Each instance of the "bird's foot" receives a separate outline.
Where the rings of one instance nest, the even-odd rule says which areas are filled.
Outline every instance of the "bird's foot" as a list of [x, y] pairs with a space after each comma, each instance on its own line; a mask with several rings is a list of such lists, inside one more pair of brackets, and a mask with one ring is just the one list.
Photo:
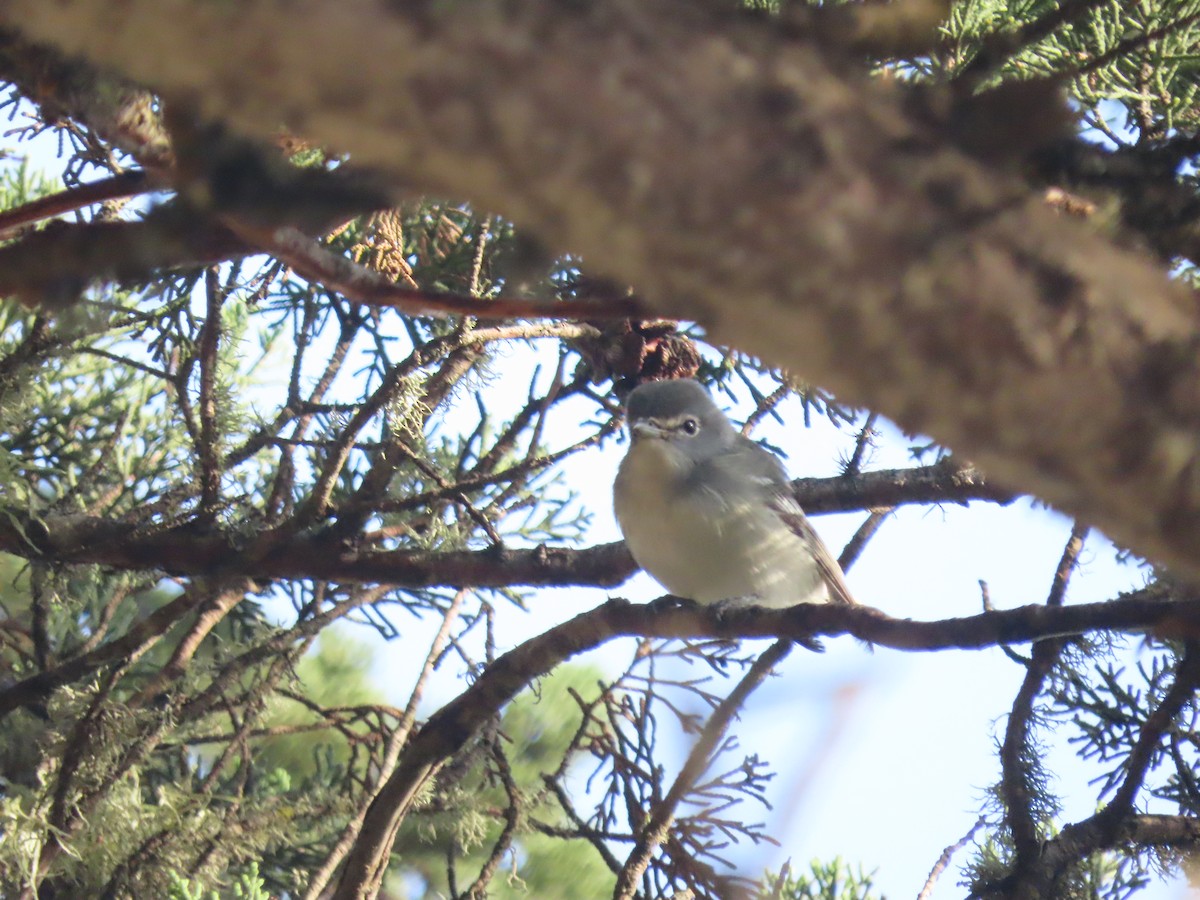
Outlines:
[[[738, 618], [754, 608], [763, 609], [771, 609], [776, 607], [765, 606], [758, 595], [751, 594], [721, 600], [711, 606], [713, 614], [719, 623], [723, 625], [736, 625]], [[793, 639], [795, 643], [802, 647], [816, 653], [823, 653], [825, 648], [821, 641], [811, 637]]]
[[658, 597], [646, 604], [647, 608], [654, 613], [662, 613], [683, 608], [692, 607], [696, 606], [696, 601], [690, 599], [669, 594]]
[[794, 639], [794, 643], [815, 653], [825, 653], [825, 648], [822, 642], [815, 638], [808, 637], [806, 638], [798, 638]]

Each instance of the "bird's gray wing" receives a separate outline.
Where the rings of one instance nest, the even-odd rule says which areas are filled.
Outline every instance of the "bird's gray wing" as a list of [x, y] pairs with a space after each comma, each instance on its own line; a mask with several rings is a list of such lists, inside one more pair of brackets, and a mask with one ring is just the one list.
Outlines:
[[828, 587], [832, 601], [850, 605], [857, 604], [847, 584], [841, 567], [812, 526], [799, 505], [789, 492], [779, 492], [772, 498], [771, 505], [774, 510], [793, 532], [797, 534], [810, 549], [814, 560]]
[[856, 605], [840, 565], [816, 532], [793, 495], [786, 471], [776, 456], [747, 438], [742, 437], [738, 455], [746, 470], [762, 482], [768, 494], [767, 502], [790, 529], [801, 538], [810, 549], [814, 560], [825, 581], [834, 602]]

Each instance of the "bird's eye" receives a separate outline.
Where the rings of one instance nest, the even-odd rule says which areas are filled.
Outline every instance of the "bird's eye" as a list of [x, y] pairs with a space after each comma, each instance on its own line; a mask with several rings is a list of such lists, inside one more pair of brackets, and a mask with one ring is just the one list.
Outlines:
[[690, 417], [682, 421], [680, 426], [681, 430], [686, 434], [690, 436], [695, 435], [699, 429], [699, 423], [697, 419]]

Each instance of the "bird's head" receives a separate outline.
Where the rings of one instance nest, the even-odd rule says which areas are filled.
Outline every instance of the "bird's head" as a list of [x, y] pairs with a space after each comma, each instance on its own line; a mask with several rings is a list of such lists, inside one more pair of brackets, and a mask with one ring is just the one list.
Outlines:
[[627, 416], [634, 447], [651, 449], [670, 458], [677, 464], [705, 459], [727, 447], [737, 434], [732, 425], [701, 385], [689, 379], [645, 383], [630, 393], [627, 403]]

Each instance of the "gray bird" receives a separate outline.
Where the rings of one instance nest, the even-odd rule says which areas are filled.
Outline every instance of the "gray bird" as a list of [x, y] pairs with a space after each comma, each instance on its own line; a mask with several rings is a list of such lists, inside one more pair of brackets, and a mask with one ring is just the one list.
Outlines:
[[780, 608], [802, 603], [854, 603], [840, 566], [813, 529], [791, 492], [785, 470], [774, 455], [740, 434], [699, 384], [689, 379], [644, 383], [629, 395], [626, 412], [632, 440], [614, 484], [614, 511], [633, 558], [672, 594], [704, 604], [731, 603]]

